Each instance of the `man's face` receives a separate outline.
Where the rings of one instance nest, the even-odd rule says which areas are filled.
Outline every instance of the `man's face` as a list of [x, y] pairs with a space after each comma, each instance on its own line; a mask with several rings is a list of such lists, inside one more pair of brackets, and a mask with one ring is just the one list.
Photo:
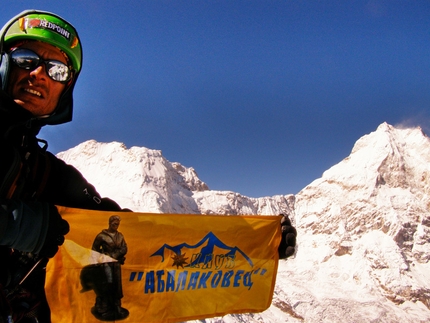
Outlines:
[[112, 221], [109, 226], [110, 228], [110, 230], [115, 231], [117, 231], [119, 227], [120, 223], [120, 221], [116, 219]]
[[[25, 109], [29, 111], [35, 116], [42, 116], [51, 114], [55, 109], [58, 103], [60, 96], [66, 85], [62, 83], [53, 80], [47, 75], [44, 63], [32, 70], [22, 69], [11, 62], [11, 69], [8, 87], [8, 92], [17, 104], [21, 105]], [[29, 49], [33, 51], [45, 60], [50, 59], [60, 61], [67, 64], [66, 59], [60, 50], [53, 46], [46, 43], [34, 41], [30, 41], [18, 47]]]

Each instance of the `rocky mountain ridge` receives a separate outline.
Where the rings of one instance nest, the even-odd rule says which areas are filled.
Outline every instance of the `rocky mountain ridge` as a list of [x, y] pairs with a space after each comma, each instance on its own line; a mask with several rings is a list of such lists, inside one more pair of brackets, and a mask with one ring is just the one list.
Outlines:
[[117, 201], [122, 207], [131, 209], [137, 212], [210, 214], [262, 214], [271, 215], [286, 212], [292, 212], [292, 206], [294, 199], [293, 194], [270, 197], [252, 198], [230, 191], [211, 191], [207, 185], [199, 179], [195, 170], [191, 167], [187, 168], [177, 162], [170, 162], [164, 158], [161, 151], [153, 150], [143, 147], [132, 147], [128, 149], [124, 144], [117, 142], [101, 143], [91, 140], [56, 155], [61, 159], [79, 169], [87, 180], [96, 186], [102, 196], [108, 196]]

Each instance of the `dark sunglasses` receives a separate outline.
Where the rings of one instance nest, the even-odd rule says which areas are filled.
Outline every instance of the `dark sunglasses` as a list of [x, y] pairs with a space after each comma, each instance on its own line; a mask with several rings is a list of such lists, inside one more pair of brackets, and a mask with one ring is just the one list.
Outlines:
[[60, 82], [66, 82], [70, 80], [72, 73], [71, 69], [64, 63], [60, 61], [56, 60], [44, 60], [31, 50], [23, 48], [16, 48], [10, 52], [10, 56], [14, 64], [21, 68], [28, 70], [32, 70], [36, 68], [41, 65], [41, 62], [45, 64], [47, 74], [52, 80]]

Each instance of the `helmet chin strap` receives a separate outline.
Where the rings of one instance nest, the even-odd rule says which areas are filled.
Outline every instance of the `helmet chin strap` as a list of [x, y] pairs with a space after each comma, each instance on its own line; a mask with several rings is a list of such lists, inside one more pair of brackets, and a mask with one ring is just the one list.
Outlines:
[[6, 92], [7, 90], [7, 86], [9, 71], [9, 65], [10, 67], [9, 60], [9, 55], [6, 53], [1, 53], [0, 56], [0, 89]]

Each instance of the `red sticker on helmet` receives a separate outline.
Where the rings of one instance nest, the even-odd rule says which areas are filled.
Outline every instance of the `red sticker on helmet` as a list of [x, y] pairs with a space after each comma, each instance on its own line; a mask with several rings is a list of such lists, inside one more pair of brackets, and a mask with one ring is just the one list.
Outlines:
[[68, 40], [70, 39], [70, 32], [68, 31], [64, 28], [52, 22], [46, 20], [42, 20], [37, 18], [21, 18], [19, 22], [20, 28], [24, 31], [29, 28], [40, 28], [52, 31], [60, 35]]

